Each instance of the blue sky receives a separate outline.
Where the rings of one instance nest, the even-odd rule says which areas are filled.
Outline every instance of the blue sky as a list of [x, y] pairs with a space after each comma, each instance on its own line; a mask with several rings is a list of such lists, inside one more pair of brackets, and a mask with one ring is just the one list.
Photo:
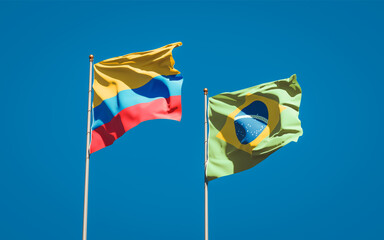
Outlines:
[[0, 95], [2, 99], [0, 151], [0, 239], [81, 239], [82, 226], [89, 54], [95, 55], [95, 62], [133, 52], [153, 49], [177, 41], [183, 42], [183, 46], [174, 50], [175, 66], [184, 76], [182, 99], [183, 109], [182, 121], [156, 120], [143, 123], [128, 132], [111, 146], [91, 155], [90, 173], [88, 239], [161, 239], [174, 240], [204, 239], [203, 141], [204, 88], [208, 87], [210, 96], [288, 77], [296, 73], [303, 92], [300, 114], [304, 134], [297, 143], [289, 144], [252, 169], [212, 181], [209, 186], [210, 224], [210, 239], [274, 240], [289, 239], [301, 240], [314, 239], [383, 239], [384, 209], [382, 139], [384, 132], [381, 126], [384, 113], [382, 105], [384, 40], [382, 28], [384, 21], [384, 2], [342, 1], [271, 1], [216, 1], [90, 2], [0, 2], [1, 56]]

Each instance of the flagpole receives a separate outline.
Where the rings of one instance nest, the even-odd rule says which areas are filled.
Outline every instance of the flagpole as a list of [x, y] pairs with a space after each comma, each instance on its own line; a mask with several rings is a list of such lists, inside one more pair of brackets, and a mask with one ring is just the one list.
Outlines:
[[85, 171], [85, 177], [84, 198], [84, 202], [83, 223], [83, 235], [82, 239], [85, 240], [87, 239], [87, 225], [88, 203], [88, 198], [89, 176], [89, 169], [90, 149], [90, 138], [91, 110], [91, 102], [92, 80], [92, 72], [93, 60], [94, 56], [90, 54], [89, 59], [90, 64], [89, 67], [89, 81], [88, 102], [88, 109], [87, 130], [86, 150]]
[[207, 161], [207, 157], [208, 151], [207, 153], [208, 148], [207, 129], [207, 99], [208, 89], [206, 88], [204, 88], [204, 102], [205, 106], [204, 115], [205, 125], [204, 123], [205, 129], [205, 142], [204, 140], [205, 148], [205, 152], [204, 157], [205, 155], [204, 179], [205, 199], [205, 240], [208, 240], [208, 183], [206, 175]]

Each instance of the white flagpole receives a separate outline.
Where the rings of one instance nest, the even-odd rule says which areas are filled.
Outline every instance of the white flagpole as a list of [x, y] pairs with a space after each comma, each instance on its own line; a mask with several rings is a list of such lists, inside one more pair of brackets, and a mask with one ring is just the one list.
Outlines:
[[84, 202], [83, 223], [83, 240], [87, 240], [87, 225], [88, 203], [88, 196], [89, 176], [89, 172], [90, 146], [90, 137], [91, 111], [91, 101], [92, 81], [92, 77], [93, 55], [90, 55], [89, 58], [90, 63], [89, 74], [89, 81], [88, 102], [88, 110], [87, 131], [86, 150], [85, 171], [85, 177], [84, 198]]
[[205, 146], [205, 155], [204, 153], [205, 159], [204, 176], [205, 176], [204, 180], [205, 196], [205, 240], [208, 240], [208, 183], [206, 175], [207, 162], [208, 150], [207, 128], [207, 99], [208, 89], [206, 88], [204, 88], [204, 92], [205, 98], [204, 97], [205, 108], [204, 112], [205, 128], [205, 142], [204, 140]]

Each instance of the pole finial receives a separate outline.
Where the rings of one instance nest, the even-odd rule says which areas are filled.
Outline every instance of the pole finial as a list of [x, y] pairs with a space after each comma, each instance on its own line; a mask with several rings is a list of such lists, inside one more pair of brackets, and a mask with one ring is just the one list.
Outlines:
[[90, 62], [93, 62], [94, 57], [91, 53], [91, 55], [89, 55], [89, 58]]
[[206, 88], [204, 88], [204, 95], [207, 95], [208, 93], [208, 89]]

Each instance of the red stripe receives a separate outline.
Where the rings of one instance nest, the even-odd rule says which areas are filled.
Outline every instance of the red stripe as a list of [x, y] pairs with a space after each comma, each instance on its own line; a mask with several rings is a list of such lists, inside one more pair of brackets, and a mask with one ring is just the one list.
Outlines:
[[170, 119], [180, 121], [181, 119], [181, 96], [170, 96], [172, 97], [159, 99], [146, 103], [142, 103], [126, 108], [120, 112], [109, 122], [92, 131], [90, 153], [93, 153], [103, 148], [112, 144], [115, 140], [123, 135], [127, 131], [144, 121], [156, 119]]

